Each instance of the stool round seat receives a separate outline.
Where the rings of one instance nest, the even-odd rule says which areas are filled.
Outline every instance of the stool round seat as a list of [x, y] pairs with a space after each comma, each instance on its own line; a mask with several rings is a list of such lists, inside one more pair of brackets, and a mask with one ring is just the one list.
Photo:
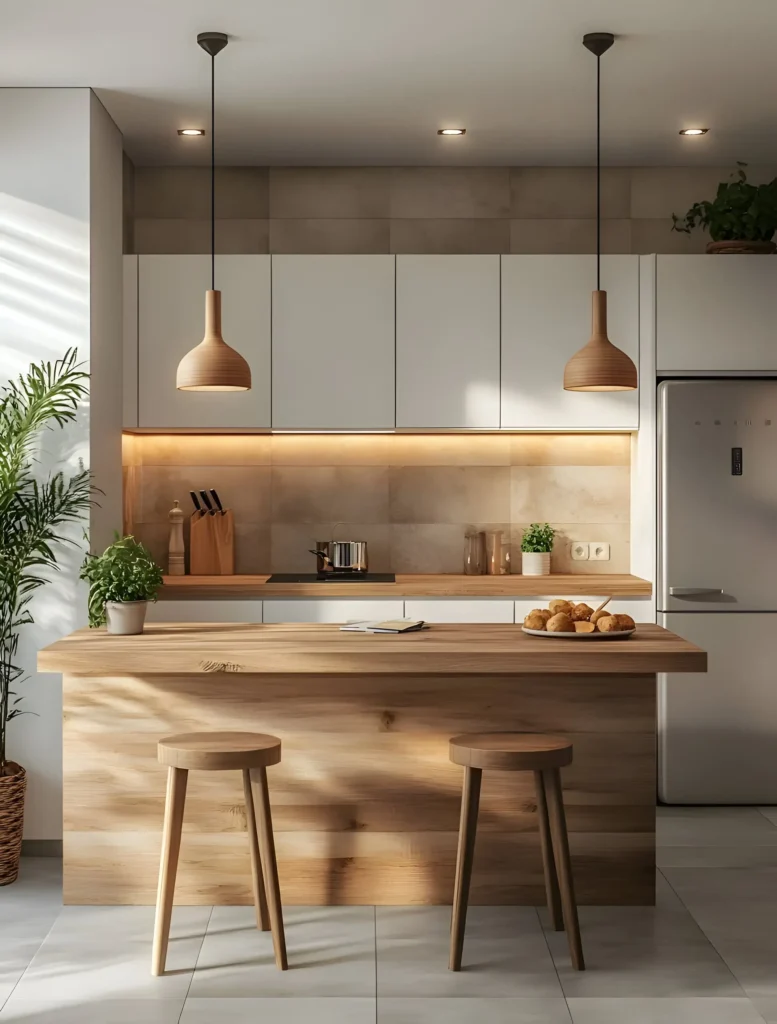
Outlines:
[[573, 745], [567, 738], [555, 735], [513, 732], [497, 733], [465, 734], [450, 739], [450, 761], [469, 768], [521, 771], [541, 771], [568, 766], [573, 760]]
[[242, 770], [272, 766], [281, 762], [281, 740], [271, 735], [245, 732], [197, 732], [164, 737], [158, 741], [158, 762], [170, 767], [191, 770]]

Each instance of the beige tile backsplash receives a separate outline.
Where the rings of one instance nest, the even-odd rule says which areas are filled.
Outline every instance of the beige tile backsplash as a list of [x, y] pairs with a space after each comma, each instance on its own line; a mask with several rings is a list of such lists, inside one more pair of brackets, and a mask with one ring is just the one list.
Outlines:
[[[218, 167], [216, 178], [217, 251], [224, 253], [586, 253], [595, 252], [595, 169], [591, 167]], [[700, 231], [688, 236], [670, 231], [672, 212], [682, 214], [693, 202], [714, 196], [718, 182], [727, 179], [732, 167], [605, 167], [602, 178], [602, 244], [604, 253], [703, 252], [708, 236]], [[125, 251], [141, 253], [209, 253], [209, 170], [205, 167], [134, 167], [125, 161]], [[755, 184], [774, 177], [775, 167], [749, 167], [749, 177]]]
[[[511, 540], [515, 571], [519, 571], [521, 530], [531, 521], [550, 521], [559, 531], [551, 563], [555, 572], [612, 573], [629, 572], [630, 435], [540, 434], [464, 434], [460, 435], [212, 435], [202, 436], [156, 435], [125, 437], [126, 523], [165, 567], [168, 537], [168, 512], [176, 498], [187, 513], [191, 512], [189, 490], [215, 487], [225, 505], [234, 509], [236, 526], [236, 568], [239, 573], [314, 571], [314, 562], [308, 551], [318, 539], [330, 537], [334, 524], [339, 522], [337, 537], [368, 540], [371, 569], [412, 573], [461, 573], [465, 532], [472, 529], [502, 529]], [[604, 541], [611, 545], [611, 560], [604, 562], [572, 562], [570, 552], [571, 541]]]

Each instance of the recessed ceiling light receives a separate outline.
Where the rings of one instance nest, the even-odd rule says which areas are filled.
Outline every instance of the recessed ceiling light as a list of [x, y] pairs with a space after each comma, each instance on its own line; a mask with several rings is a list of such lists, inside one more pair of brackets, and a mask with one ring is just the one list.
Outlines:
[[206, 133], [204, 129], [196, 128], [186, 128], [178, 130], [178, 136], [204, 136]]
[[687, 128], [679, 131], [679, 134], [683, 136], [698, 136], [706, 134], [709, 130], [706, 128]]
[[462, 128], [444, 128], [437, 131], [437, 135], [452, 136], [461, 136], [466, 134], [466, 129]]

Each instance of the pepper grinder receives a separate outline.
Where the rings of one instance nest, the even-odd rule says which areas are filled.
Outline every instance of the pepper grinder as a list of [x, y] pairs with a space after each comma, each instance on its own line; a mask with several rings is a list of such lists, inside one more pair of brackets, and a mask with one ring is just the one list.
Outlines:
[[175, 499], [173, 508], [169, 511], [168, 516], [170, 524], [170, 533], [168, 553], [168, 575], [175, 576], [185, 574], [183, 525], [184, 513], [179, 506], [179, 502]]

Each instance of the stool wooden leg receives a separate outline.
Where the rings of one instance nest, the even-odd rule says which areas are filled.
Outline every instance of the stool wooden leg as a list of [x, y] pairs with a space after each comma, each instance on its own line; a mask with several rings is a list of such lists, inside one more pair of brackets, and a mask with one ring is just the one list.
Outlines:
[[259, 797], [257, 808], [261, 861], [266, 889], [276, 963], [280, 970], [288, 969], [287, 956], [278, 875], [266, 769], [261, 767], [251, 770], [252, 781], [258, 785]]
[[475, 843], [482, 775], [482, 769], [466, 767], [465, 771], [461, 810], [452, 916], [449, 964], [449, 970], [459, 971], [461, 966], [466, 919]]
[[243, 777], [246, 812], [246, 821], [251, 857], [252, 885], [258, 928], [266, 932], [270, 927], [266, 895], [262, 872], [262, 866], [258, 840], [255, 810], [252, 792], [250, 770], [244, 769], [242, 773]]
[[572, 964], [575, 969], [581, 971], [585, 969], [574, 889], [560, 775], [558, 768], [543, 771], [555, 860], [559, 883], [564, 922], [567, 934]]
[[558, 880], [553, 855], [553, 849], [550, 831], [547, 802], [542, 772], [534, 771], [539, 829], [548, 911], [554, 928], [557, 932], [563, 930], [563, 925]]
[[180, 847], [183, 816], [188, 775], [188, 770], [170, 767], [168, 773], [168, 777], [160, 868], [158, 887], [152, 957], [152, 975], [157, 976], [164, 974], [171, 921], [176, 876]]

